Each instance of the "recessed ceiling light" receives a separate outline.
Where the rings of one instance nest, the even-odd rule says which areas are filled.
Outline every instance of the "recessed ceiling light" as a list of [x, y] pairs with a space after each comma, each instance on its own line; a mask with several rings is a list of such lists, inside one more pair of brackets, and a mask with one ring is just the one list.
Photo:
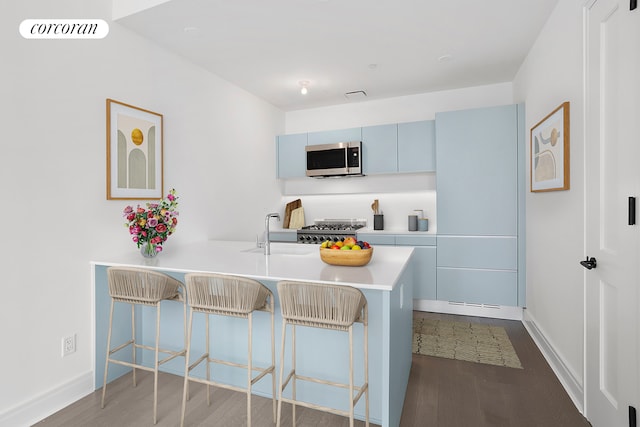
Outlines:
[[301, 92], [302, 95], [306, 95], [308, 92], [309, 81], [305, 80], [301, 80], [303, 81], [299, 81], [298, 83], [301, 88], [300, 92]]
[[439, 62], [445, 62], [449, 61], [453, 58], [452, 55], [448, 54], [441, 55], [438, 59]]

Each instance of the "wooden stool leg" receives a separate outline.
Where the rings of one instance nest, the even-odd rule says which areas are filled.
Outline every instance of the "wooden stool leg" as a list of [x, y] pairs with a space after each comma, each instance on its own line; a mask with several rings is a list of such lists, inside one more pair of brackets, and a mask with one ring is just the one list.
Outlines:
[[280, 362], [279, 379], [278, 398], [277, 413], [277, 417], [276, 426], [280, 427], [281, 423], [282, 400], [283, 384], [284, 360], [285, 347], [286, 331], [287, 322], [283, 319], [282, 323], [281, 344]]
[[271, 366], [272, 388], [272, 400], [273, 422], [276, 423], [276, 389], [275, 366], [275, 315], [273, 295], [270, 302], [271, 316]]
[[[205, 326], [206, 334], [205, 344], [206, 348], [206, 375], [207, 381], [210, 381], [210, 361], [211, 357], [210, 340], [210, 315], [205, 313], [206, 323], [206, 328]], [[210, 396], [210, 385], [206, 383], [207, 397], [207, 403], [209, 407], [211, 403]]]
[[354, 392], [353, 377], [353, 326], [351, 325], [348, 330], [349, 344], [349, 394], [350, 398], [349, 407], [349, 414], [350, 412], [349, 421], [350, 427], [354, 427], [354, 397], [353, 390]]
[[189, 369], [190, 351], [192, 331], [193, 317], [193, 309], [190, 310], [188, 331], [186, 347], [185, 366], [185, 374], [183, 388], [183, 395], [181, 415], [181, 421], [180, 426], [183, 427], [186, 411], [186, 403], [188, 394], [189, 382]]
[[296, 329], [294, 324], [292, 324], [292, 367], [293, 371], [292, 382], [293, 380], [292, 387], [292, 400], [294, 401], [292, 404], [292, 423], [293, 427], [295, 427], [296, 423], [296, 406], [295, 402], [296, 398], [296, 379], [297, 375], [296, 370]]
[[365, 421], [366, 427], [369, 427], [369, 388], [368, 351], [368, 318], [364, 324], [364, 364], [365, 370], [364, 375], [366, 387], [365, 394], [365, 400], [366, 408]]
[[253, 313], [248, 313], [248, 351], [247, 374], [247, 427], [251, 427], [251, 407], [252, 373], [252, 317]]
[[[131, 325], [132, 347], [132, 362], [135, 366], [136, 362], [136, 351], [137, 353], [136, 345], [136, 341], [135, 318], [135, 305], [131, 302]], [[133, 367], [132, 373], [133, 383], [134, 388], [137, 386], [136, 369], [137, 368]]]
[[102, 395], [101, 408], [104, 408], [105, 397], [107, 384], [108, 369], [109, 363], [111, 342], [112, 326], [114, 307], [114, 302], [115, 301], [111, 300], [108, 335], [106, 353], [104, 374]]
[[157, 394], [159, 362], [159, 351], [160, 329], [160, 314], [161, 310], [160, 307], [161, 305], [159, 301], [157, 304], [156, 310], [157, 314], [156, 319], [156, 326], [155, 349], [154, 377], [154, 403], [153, 414], [154, 426], [157, 422]]

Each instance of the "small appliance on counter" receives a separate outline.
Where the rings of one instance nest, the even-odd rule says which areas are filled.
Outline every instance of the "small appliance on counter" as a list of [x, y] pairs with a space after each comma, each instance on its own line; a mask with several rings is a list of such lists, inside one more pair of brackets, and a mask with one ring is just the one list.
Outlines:
[[315, 220], [313, 225], [305, 226], [297, 230], [297, 243], [320, 244], [326, 240], [334, 240], [332, 241], [343, 240], [348, 236], [354, 236], [357, 230], [366, 226], [366, 220], [362, 219], [323, 219], [319, 220]]

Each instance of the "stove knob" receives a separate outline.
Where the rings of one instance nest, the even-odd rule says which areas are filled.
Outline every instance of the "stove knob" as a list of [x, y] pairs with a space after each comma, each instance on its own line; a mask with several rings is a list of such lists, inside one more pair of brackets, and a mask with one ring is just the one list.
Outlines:
[[316, 236], [314, 236], [312, 240], [315, 242], [318, 241], [318, 237]]
[[311, 236], [306, 236], [306, 240], [309, 241], [311, 240]]
[[300, 242], [304, 242], [304, 236], [300, 235], [298, 238], [298, 239]]

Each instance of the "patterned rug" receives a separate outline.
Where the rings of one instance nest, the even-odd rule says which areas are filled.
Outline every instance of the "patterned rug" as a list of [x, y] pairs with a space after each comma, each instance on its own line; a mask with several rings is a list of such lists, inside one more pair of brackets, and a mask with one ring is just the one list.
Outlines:
[[499, 326], [493, 326], [475, 323], [419, 318], [414, 318], [413, 329], [413, 353], [418, 354], [507, 367], [522, 369], [522, 366], [504, 328]]

